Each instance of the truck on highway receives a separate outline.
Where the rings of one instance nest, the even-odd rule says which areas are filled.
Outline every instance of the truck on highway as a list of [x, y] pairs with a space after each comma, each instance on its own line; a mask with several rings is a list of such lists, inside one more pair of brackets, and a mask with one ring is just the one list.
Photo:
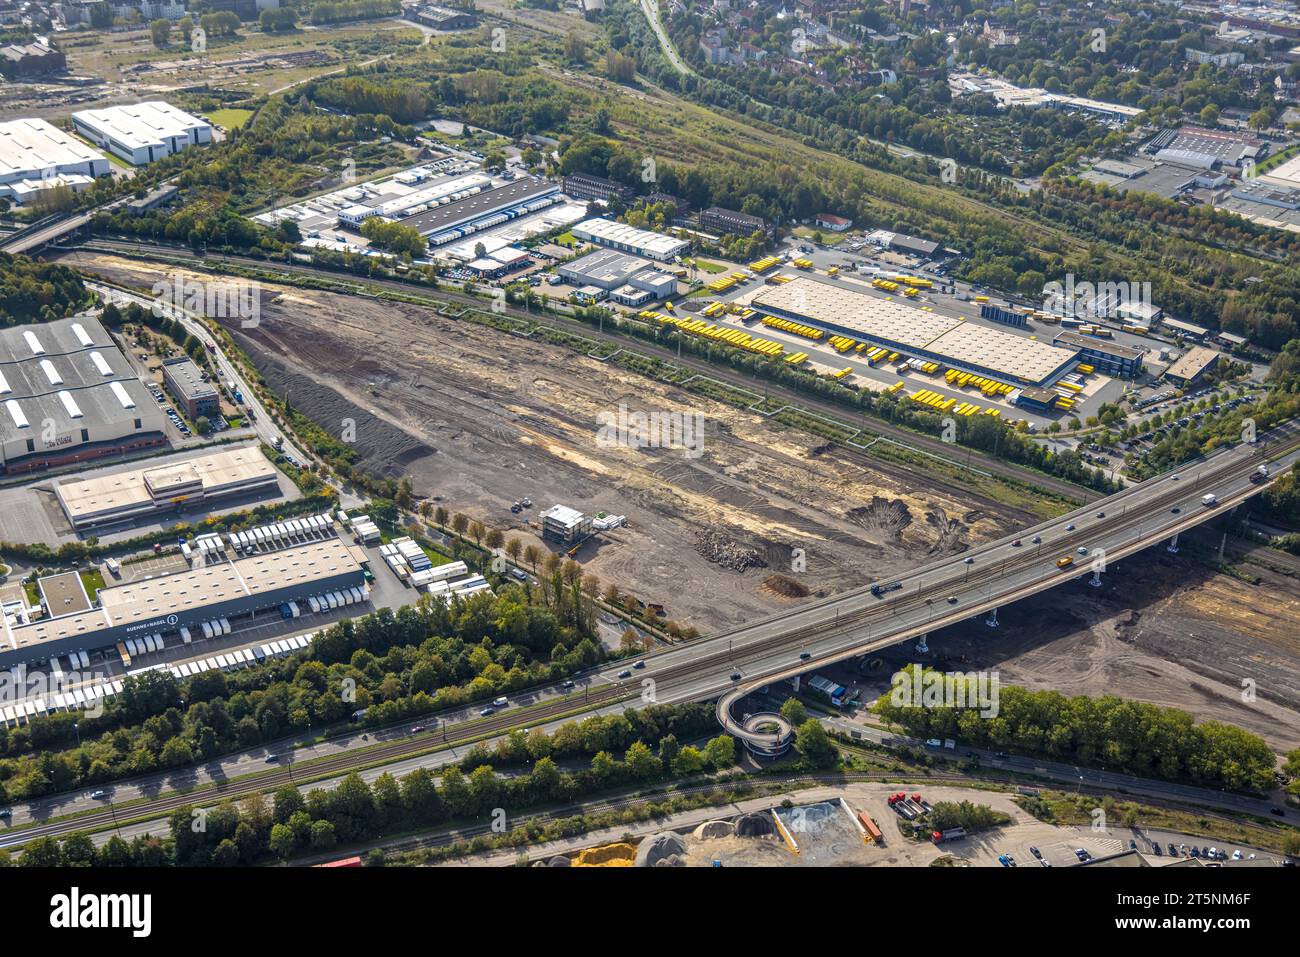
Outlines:
[[1208, 493], [1202, 497], [1202, 504], [1206, 507], [1211, 507], [1217, 504], [1217, 497], [1215, 493]]
[[886, 594], [902, 588], [902, 582], [894, 582], [890, 583], [877, 583], [872, 585], [870, 590], [873, 595], [878, 598], [882, 597]]
[[1251, 474], [1250, 479], [1251, 483], [1260, 483], [1266, 481], [1269, 476], [1268, 466], [1266, 465], [1260, 465], [1256, 471]]

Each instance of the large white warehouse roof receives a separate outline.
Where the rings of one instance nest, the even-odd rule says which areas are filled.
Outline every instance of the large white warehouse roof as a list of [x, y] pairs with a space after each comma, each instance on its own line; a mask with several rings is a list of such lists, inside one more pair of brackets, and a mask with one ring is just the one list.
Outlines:
[[29, 178], [40, 179], [44, 170], [81, 172], [93, 169], [88, 175], [101, 175], [108, 172], [108, 162], [101, 153], [41, 119], [20, 119], [0, 123], [0, 183]]

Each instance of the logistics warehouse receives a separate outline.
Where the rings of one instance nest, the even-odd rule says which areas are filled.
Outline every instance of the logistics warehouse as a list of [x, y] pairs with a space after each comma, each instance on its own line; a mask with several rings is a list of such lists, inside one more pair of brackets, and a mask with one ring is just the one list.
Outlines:
[[65, 482], [55, 486], [56, 495], [74, 528], [81, 530], [150, 516], [159, 512], [261, 490], [278, 489], [278, 473], [257, 447], [243, 447], [202, 456], [172, 464]]
[[46, 323], [16, 326], [0, 331], [0, 464], [5, 472], [25, 472], [165, 445], [163, 415], [99, 321], [89, 315]]
[[1009, 384], [1041, 386], [1061, 377], [1078, 359], [1078, 351], [1061, 348], [999, 330], [926, 311], [800, 276], [784, 284], [760, 290], [750, 304], [755, 309], [777, 317], [813, 324], [834, 333], [860, 339], [917, 358], [929, 359], [963, 371], [988, 376]]
[[0, 653], [0, 668], [105, 648], [129, 638], [183, 634], [201, 629], [203, 623], [237, 617], [345, 589], [357, 589], [368, 595], [361, 558], [365, 555], [339, 538], [330, 538], [270, 552], [202, 565], [173, 574], [103, 588], [97, 593], [100, 606], [26, 623], [6, 618]]

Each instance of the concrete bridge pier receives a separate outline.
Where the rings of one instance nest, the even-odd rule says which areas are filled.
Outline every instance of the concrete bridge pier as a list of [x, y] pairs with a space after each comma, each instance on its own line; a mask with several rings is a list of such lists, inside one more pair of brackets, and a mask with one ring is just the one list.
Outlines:
[[927, 635], [923, 633], [920, 637], [915, 649], [918, 654], [928, 654], [929, 650], [926, 641]]
[[1088, 583], [1091, 587], [1098, 588], [1102, 586], [1101, 575], [1101, 571], [1094, 569], [1091, 578]]
[[1170, 542], [1166, 549], [1170, 554], [1177, 554], [1179, 550], [1178, 547], [1178, 543], [1179, 533], [1176, 533], [1170, 541]]
[[801, 685], [801, 675], [795, 675], [791, 680], [794, 692], [798, 693], [800, 689]]
[[986, 618], [985, 621], [986, 626], [990, 628], [997, 628], [999, 624], [997, 615], [998, 609], [996, 608], [991, 609]]

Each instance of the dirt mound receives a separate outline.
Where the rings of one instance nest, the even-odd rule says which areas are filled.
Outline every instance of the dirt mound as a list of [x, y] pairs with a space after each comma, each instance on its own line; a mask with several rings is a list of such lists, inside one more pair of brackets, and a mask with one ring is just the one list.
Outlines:
[[358, 463], [363, 470], [378, 475], [396, 478], [406, 475], [412, 464], [436, 453], [436, 449], [414, 438], [404, 431], [349, 401], [337, 392], [315, 380], [288, 368], [247, 336], [236, 334], [235, 338], [249, 355], [268, 386], [277, 394], [287, 396], [293, 406], [307, 411], [313, 419], [337, 437], [342, 437], [347, 423], [351, 423], [351, 431], [355, 436], [354, 446], [360, 455]]
[[913, 523], [913, 517], [907, 505], [900, 500], [874, 495], [869, 505], [850, 509], [846, 514], [850, 520], [875, 533], [884, 540], [901, 541], [903, 532]]
[[807, 597], [810, 593], [809, 589], [798, 581], [779, 573], [769, 576], [763, 583], [764, 587], [773, 592], [784, 597], [791, 598]]
[[736, 836], [741, 837], [761, 837], [774, 836], [776, 832], [775, 824], [769, 814], [756, 812], [744, 815], [736, 821]]
[[732, 822], [719, 820], [703, 822], [692, 832], [694, 837], [699, 839], [729, 837], [735, 835], [735, 826]]
[[686, 853], [686, 845], [680, 836], [672, 832], [663, 832], [648, 837], [640, 843], [635, 856], [635, 866], [640, 867], [669, 866], [680, 866]]
[[697, 535], [694, 548], [705, 559], [726, 568], [742, 573], [750, 567], [766, 568], [768, 564], [762, 557], [759, 550], [736, 541], [718, 527], [703, 528]]

